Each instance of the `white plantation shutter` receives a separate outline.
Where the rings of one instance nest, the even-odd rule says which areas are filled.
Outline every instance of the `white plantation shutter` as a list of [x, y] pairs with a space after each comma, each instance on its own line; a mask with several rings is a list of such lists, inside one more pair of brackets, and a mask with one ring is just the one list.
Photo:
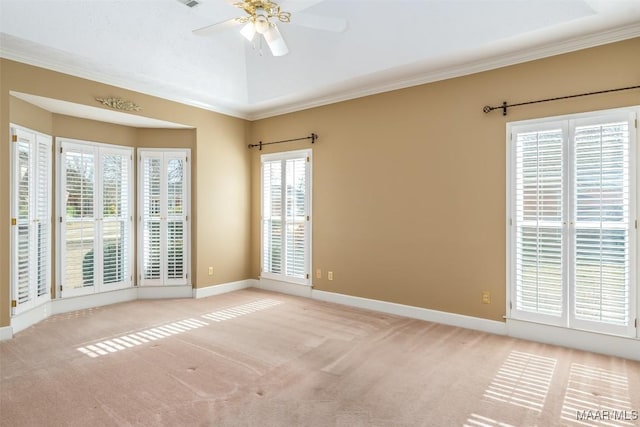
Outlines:
[[574, 198], [575, 208], [574, 215], [575, 233], [574, 314], [576, 322], [596, 323], [626, 327], [630, 321], [630, 277], [631, 273], [630, 240], [631, 223], [630, 218], [631, 199], [630, 190], [630, 129], [628, 117], [612, 121], [601, 119], [577, 122], [575, 127], [574, 170], [575, 192]]
[[83, 141], [59, 139], [60, 152], [60, 219], [60, 279], [63, 297], [80, 295], [117, 289], [132, 286], [132, 244], [131, 240], [132, 224], [131, 188], [132, 178], [132, 149], [111, 146]]
[[515, 210], [516, 246], [516, 305], [515, 310], [523, 312], [549, 316], [559, 319], [563, 317], [563, 204], [563, 150], [566, 131], [560, 123], [544, 130], [523, 130], [513, 132], [516, 143], [516, 187]]
[[101, 149], [100, 155], [102, 167], [101, 171], [102, 187], [101, 201], [102, 207], [102, 218], [101, 222], [103, 287], [107, 289], [124, 284], [128, 286], [132, 284], [131, 259], [131, 205], [130, 185], [131, 181], [131, 150]]
[[52, 137], [12, 125], [12, 200], [11, 204], [12, 214], [12, 264], [11, 285], [13, 315], [34, 307], [50, 299], [51, 283], [51, 186], [52, 160], [51, 151]]
[[140, 241], [140, 277], [142, 285], [188, 285], [188, 259], [189, 239], [188, 214], [189, 210], [188, 197], [189, 167], [188, 158], [189, 150], [140, 150], [140, 176], [139, 180], [141, 236]]
[[262, 155], [262, 275], [269, 278], [306, 284], [310, 283], [309, 276], [310, 264], [310, 149], [287, 153]]
[[578, 119], [510, 126], [511, 150], [511, 248], [510, 262], [512, 286], [510, 314], [516, 319], [531, 320], [574, 328], [634, 336], [635, 298], [635, 216], [634, 179], [635, 175], [632, 142], [635, 138], [634, 115], [624, 112]]

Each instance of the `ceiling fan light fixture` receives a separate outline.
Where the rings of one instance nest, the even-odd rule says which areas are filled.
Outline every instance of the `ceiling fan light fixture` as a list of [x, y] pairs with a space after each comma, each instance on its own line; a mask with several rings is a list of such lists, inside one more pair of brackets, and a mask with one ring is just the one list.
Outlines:
[[265, 34], [270, 29], [271, 25], [271, 24], [267, 17], [263, 15], [257, 15], [255, 18], [254, 22], [255, 30], [256, 31], [260, 34]]
[[270, 49], [273, 56], [281, 56], [286, 55], [289, 51], [287, 46], [276, 25], [272, 24], [268, 31], [263, 34], [266, 41]]
[[255, 26], [253, 22], [248, 22], [242, 29], [240, 32], [248, 41], [252, 41], [255, 35], [256, 31], [256, 30]]

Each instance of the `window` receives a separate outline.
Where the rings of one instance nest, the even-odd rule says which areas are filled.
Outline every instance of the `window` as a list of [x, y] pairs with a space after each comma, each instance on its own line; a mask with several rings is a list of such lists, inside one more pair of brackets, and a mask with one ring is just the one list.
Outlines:
[[52, 137], [21, 127], [11, 125], [11, 213], [12, 217], [11, 224], [12, 229], [11, 238], [11, 292], [13, 314], [18, 314], [50, 300], [51, 290], [51, 204], [52, 146]]
[[133, 149], [94, 143], [57, 138], [59, 148], [59, 193], [59, 270], [58, 274], [62, 297], [81, 295], [118, 289], [132, 286], [133, 255], [132, 248], [132, 184], [133, 180], [132, 161]]
[[179, 150], [139, 150], [139, 210], [140, 214], [139, 237], [139, 272], [141, 285], [188, 285], [189, 249], [189, 179], [190, 175], [189, 162], [189, 150]]
[[302, 284], [310, 284], [310, 274], [311, 230], [310, 226], [311, 174], [311, 149], [291, 152], [265, 155], [261, 157], [262, 171], [262, 277]]
[[510, 299], [510, 317], [578, 329], [589, 330], [635, 337], [635, 320], [637, 283], [635, 278], [636, 262], [635, 182], [636, 113], [628, 109], [623, 111], [595, 113], [562, 119], [516, 123], [508, 125], [510, 159], [509, 180]]

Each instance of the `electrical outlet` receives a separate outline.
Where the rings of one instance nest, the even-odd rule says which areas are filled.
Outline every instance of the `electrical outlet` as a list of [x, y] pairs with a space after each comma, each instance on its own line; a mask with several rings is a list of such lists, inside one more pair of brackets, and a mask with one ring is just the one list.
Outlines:
[[316, 272], [316, 277], [317, 279], [321, 279], [322, 277], [322, 273], [321, 269], [317, 269]]
[[483, 291], [482, 294], [482, 303], [485, 304], [490, 304], [491, 302], [491, 296], [489, 291]]
[[208, 274], [209, 276], [213, 276], [213, 268], [214, 267], [210, 266], [208, 268]]
[[327, 275], [329, 281], [330, 279], [330, 281], [333, 280], [333, 272], [331, 271], [329, 271]]

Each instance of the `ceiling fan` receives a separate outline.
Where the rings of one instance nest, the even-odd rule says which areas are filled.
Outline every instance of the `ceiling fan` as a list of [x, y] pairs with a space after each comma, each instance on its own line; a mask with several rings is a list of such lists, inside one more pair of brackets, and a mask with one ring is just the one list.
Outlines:
[[[273, 56], [282, 56], [290, 52], [275, 22], [289, 23], [310, 28], [335, 32], [346, 31], [347, 23], [345, 19], [302, 13], [301, 11], [324, 0], [290, 1], [285, 1], [282, 6], [271, 0], [245, 0], [238, 2], [232, 2], [235, 0], [226, 0], [232, 5], [243, 10], [247, 15], [234, 18], [193, 30], [194, 35], [206, 36], [239, 24], [244, 24], [240, 32], [248, 41], [253, 41], [256, 35], [264, 38]], [[292, 11], [295, 15], [292, 21]]]

